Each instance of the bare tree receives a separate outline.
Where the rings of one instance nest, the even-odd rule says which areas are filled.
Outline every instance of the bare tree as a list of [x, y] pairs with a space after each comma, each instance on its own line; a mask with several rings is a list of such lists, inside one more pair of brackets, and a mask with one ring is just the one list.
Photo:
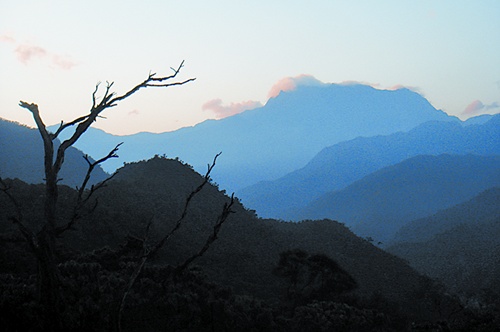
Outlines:
[[[152, 219], [148, 224], [146, 228], [146, 236], [142, 239], [135, 239], [141, 241], [142, 253], [130, 277], [118, 307], [117, 322], [117, 330], [120, 332], [122, 331], [121, 323], [123, 311], [126, 300], [136, 281], [143, 270], [146, 263], [151, 257], [155, 256], [158, 252], [168, 241], [181, 226], [187, 215], [189, 206], [193, 198], [204, 188], [206, 184], [210, 182], [210, 175], [216, 163], [217, 159], [221, 153], [218, 153], [214, 158], [213, 162], [209, 166], [201, 184], [192, 191], [187, 197], [182, 211], [179, 217], [170, 231], [163, 235], [159, 241], [152, 245], [147, 244], [149, 230], [152, 223]], [[222, 225], [233, 211], [231, 209], [234, 203], [234, 192], [229, 203], [225, 203], [221, 212], [213, 228], [213, 232], [208, 237], [204, 245], [200, 251], [190, 257], [183, 263], [177, 267], [176, 272], [179, 273], [186, 269], [194, 260], [202, 256], [208, 250], [210, 246], [216, 239]]]
[[[82, 207], [87, 204], [95, 191], [103, 187], [107, 180], [86, 190], [89, 179], [94, 168], [109, 159], [117, 157], [118, 145], [106, 156], [94, 162], [88, 156], [84, 157], [88, 164], [88, 171], [78, 192], [72, 215], [64, 224], [58, 224], [58, 213], [57, 209], [59, 173], [64, 162], [67, 149], [73, 146], [104, 111], [115, 106], [141, 89], [151, 87], [167, 87], [186, 84], [196, 79], [192, 78], [180, 81], [177, 77], [184, 65], [184, 61], [176, 68], [172, 68], [173, 74], [166, 76], [159, 76], [155, 73], [150, 73], [144, 81], [138, 84], [123, 94], [119, 95], [111, 91], [114, 83], [107, 82], [103, 95], [100, 99], [97, 95], [100, 89], [100, 83], [97, 84], [92, 95], [92, 104], [89, 113], [66, 123], [62, 122], [54, 133], [49, 132], [42, 118], [37, 104], [21, 101], [20, 106], [31, 112], [44, 144], [45, 195], [44, 208], [44, 222], [38, 231], [32, 230], [25, 225], [22, 214], [14, 197], [10, 195], [8, 187], [3, 181], [1, 190], [7, 194], [15, 206], [17, 213], [12, 219], [29, 245], [37, 261], [38, 267], [37, 287], [39, 301], [46, 310], [46, 322], [53, 324], [49, 329], [56, 330], [61, 328], [58, 312], [61, 303], [59, 287], [60, 283], [59, 271], [56, 262], [55, 249], [57, 237], [72, 227], [79, 218]], [[55, 148], [54, 142], [61, 132], [76, 125], [71, 136]]]

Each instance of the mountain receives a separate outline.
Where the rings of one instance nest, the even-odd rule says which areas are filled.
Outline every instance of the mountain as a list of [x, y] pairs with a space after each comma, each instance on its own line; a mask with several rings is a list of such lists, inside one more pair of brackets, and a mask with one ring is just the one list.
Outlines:
[[[45, 177], [43, 165], [44, 163], [44, 152], [43, 143], [38, 130], [27, 127], [11, 121], [0, 119], [0, 176], [3, 178], [18, 178], [29, 183], [42, 183]], [[66, 155], [65, 162], [60, 172], [61, 183], [74, 187], [81, 185], [87, 171], [87, 163], [83, 158], [84, 154], [78, 149], [72, 147], [67, 150]], [[99, 182], [105, 179], [109, 176], [99, 165], [94, 169], [89, 185]], [[55, 140], [55, 146], [60, 145], [59, 140]]]
[[486, 189], [500, 185], [500, 156], [454, 155], [441, 155], [437, 156], [419, 156], [408, 159], [395, 165], [384, 168], [371, 174], [341, 190], [325, 194], [297, 212], [297, 219], [313, 219], [330, 218], [344, 223], [356, 234], [363, 237], [371, 237], [377, 241], [386, 242], [403, 226], [413, 220], [431, 215], [440, 210], [445, 209], [468, 200]]
[[393, 91], [379, 90], [363, 85], [343, 85], [331, 84], [319, 86], [301, 86], [293, 91], [282, 92], [276, 97], [271, 99], [262, 107], [219, 120], [208, 120], [195, 126], [161, 134], [140, 133], [135, 135], [103, 138], [104, 134], [92, 129], [75, 145], [96, 159], [122, 140], [125, 144], [120, 149], [118, 160], [111, 160], [102, 167], [111, 172], [126, 162], [148, 159], [157, 154], [178, 157], [192, 165], [200, 172], [206, 171], [206, 164], [211, 162], [216, 153], [223, 152], [213, 176], [216, 181], [225, 189], [233, 191], [250, 185], [262, 180], [268, 180], [278, 178], [303, 166], [324, 147], [361, 136], [385, 135], [399, 131], [407, 131], [422, 123], [429, 121], [459, 121], [455, 118], [435, 109], [425, 98], [407, 89]]
[[[429, 280], [419, 275], [402, 260], [374, 246], [367, 241], [356, 236], [346, 227], [335, 221], [325, 220], [290, 223], [259, 219], [236, 201], [234, 212], [223, 226], [217, 239], [202, 258], [196, 262], [213, 282], [231, 288], [238, 294], [243, 294], [255, 299], [278, 301], [287, 288], [283, 279], [272, 273], [282, 252], [297, 248], [313, 254], [322, 253], [334, 260], [356, 280], [358, 287], [354, 294], [364, 301], [370, 298], [377, 299], [378, 306], [393, 303], [408, 315], [421, 318], [434, 316], [435, 310], [428, 308], [425, 299], [432, 294]], [[157, 157], [150, 160], [125, 165], [103, 190], [96, 192], [99, 203], [91, 215], [85, 215], [75, 226], [73, 231], [65, 233], [61, 240], [74, 251], [97, 253], [106, 251], [101, 247], [116, 248], [128, 237], [142, 238], [146, 235], [151, 244], [172, 229], [180, 215], [186, 198], [192, 190], [202, 182], [203, 178], [188, 166], [174, 160]], [[210, 234], [224, 203], [230, 199], [214, 185], [208, 184], [194, 197], [185, 219], [179, 229], [169, 240], [159, 255], [147, 264], [157, 266], [163, 264], [177, 265], [200, 249]], [[19, 181], [12, 181], [12, 194], [20, 198], [21, 208], [26, 211], [25, 224], [30, 228], [42, 214], [38, 210], [44, 205], [38, 193], [43, 192], [43, 186], [27, 185]], [[9, 250], [1, 251], [2, 270], [30, 259], [18, 249], [15, 253], [16, 260], [9, 259]], [[60, 201], [61, 211], [72, 213], [68, 207], [76, 191], [64, 186], [60, 189], [65, 198]], [[6, 196], [0, 194], [0, 202], [5, 208], [0, 210], [0, 220], [9, 216], [14, 211]], [[0, 223], [1, 233], [16, 232], [16, 226], [11, 223]], [[149, 280], [144, 280], [145, 287]]]
[[484, 115], [479, 115], [474, 117], [468, 118], [465, 122], [464, 120], [463, 125], [467, 126], [468, 125], [479, 124], [483, 124], [490, 120], [493, 117], [498, 115], [499, 114], [494, 115], [488, 114], [482, 114]]
[[425, 242], [437, 235], [452, 229], [462, 224], [472, 225], [476, 225], [500, 220], [500, 188], [496, 187], [485, 191], [468, 201], [438, 212], [434, 215], [412, 221], [401, 228], [396, 234], [391, 243], [403, 243]]
[[492, 296], [498, 296], [500, 289], [499, 285], [500, 273], [500, 188], [496, 187], [483, 192], [469, 201], [439, 212], [432, 216], [414, 221], [400, 230], [395, 238], [395, 242], [386, 250], [405, 259], [418, 271], [442, 282], [452, 290], [468, 295], [473, 294], [477, 297]]
[[500, 114], [493, 116], [480, 118], [486, 121], [479, 124], [472, 124], [467, 121], [467, 126], [462, 125], [458, 122], [437, 122], [433, 121], [422, 124], [407, 132], [399, 132], [384, 136], [360, 137], [325, 148], [319, 153], [304, 167], [273, 181], [263, 181], [238, 191], [238, 195], [248, 207], [254, 209], [262, 217], [289, 219], [296, 219], [290, 211], [297, 210], [330, 191], [339, 190], [373, 172], [387, 166], [393, 165], [411, 157], [419, 155], [437, 155], [445, 153], [454, 154], [500, 155]]

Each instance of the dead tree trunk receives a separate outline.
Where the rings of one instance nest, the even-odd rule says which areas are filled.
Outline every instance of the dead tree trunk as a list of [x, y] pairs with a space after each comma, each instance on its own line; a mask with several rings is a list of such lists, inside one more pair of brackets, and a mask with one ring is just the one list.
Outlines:
[[[79, 217], [77, 211], [86, 202], [96, 189], [102, 187], [105, 181], [96, 188], [92, 188], [85, 199], [82, 198], [90, 174], [96, 165], [110, 158], [116, 157], [117, 146], [109, 155], [92, 164], [86, 156], [86, 160], [89, 164], [87, 175], [80, 189], [72, 218], [63, 225], [58, 225], [57, 205], [58, 201], [58, 174], [64, 162], [66, 150], [75, 144], [104, 110], [115, 106], [121, 101], [129, 97], [140, 89], [150, 87], [166, 87], [185, 84], [196, 79], [192, 78], [183, 81], [169, 82], [175, 79], [183, 66], [182, 62], [172, 75], [159, 77], [154, 73], [150, 73], [146, 79], [122, 95], [117, 96], [114, 92], [110, 91], [114, 83], [107, 83], [104, 95], [100, 100], [96, 97], [100, 84], [97, 84], [92, 95], [93, 104], [88, 114], [75, 119], [67, 123], [62, 122], [55, 133], [49, 132], [40, 115], [38, 105], [21, 101], [20, 106], [31, 112], [41, 136], [44, 146], [45, 193], [44, 214], [44, 223], [36, 233], [24, 226], [21, 218], [14, 218], [21, 232], [28, 242], [37, 261], [38, 267], [37, 287], [39, 303], [45, 308], [45, 329], [55, 331], [62, 329], [59, 310], [62, 309], [62, 299], [60, 291], [60, 279], [56, 256], [56, 238], [72, 226]], [[55, 151], [54, 142], [62, 131], [76, 125], [76, 127], [71, 137], [62, 142]]]

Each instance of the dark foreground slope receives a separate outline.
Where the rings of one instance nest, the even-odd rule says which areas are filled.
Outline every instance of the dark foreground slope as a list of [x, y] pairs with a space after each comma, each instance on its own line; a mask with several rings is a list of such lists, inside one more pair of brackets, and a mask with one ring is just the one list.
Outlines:
[[[168, 266], [176, 266], [201, 248], [229, 197], [210, 184], [196, 196], [181, 227], [169, 241], [160, 254], [150, 261], [131, 294], [124, 321], [139, 330], [158, 329], [152, 322], [170, 322], [168, 326], [203, 326], [206, 331], [216, 327], [212, 324], [225, 322], [236, 329], [244, 324], [265, 324], [259, 329], [288, 330], [313, 330], [319, 314], [341, 331], [362, 330], [387, 327], [399, 329], [410, 321], [442, 319], [456, 309], [456, 302], [435, 289], [432, 282], [418, 274], [402, 260], [385, 252], [356, 236], [341, 224], [328, 220], [288, 223], [259, 219], [239, 204], [234, 205], [234, 211], [220, 232], [217, 240], [200, 260], [194, 261], [208, 277], [192, 270], [180, 280], [171, 278]], [[75, 230], [65, 234], [62, 240], [67, 248], [58, 252], [68, 289], [75, 289], [67, 308], [80, 308], [80, 315], [68, 309], [63, 313], [72, 322], [83, 313], [90, 315], [78, 325], [108, 319], [105, 313], [114, 308], [113, 295], [117, 299], [141, 251], [140, 239], [147, 238], [146, 245], [151, 245], [169, 231], [179, 217], [186, 197], [202, 182], [202, 177], [187, 166], [173, 160], [156, 157], [148, 161], [126, 165], [99, 195], [99, 203], [94, 213], [81, 220]], [[337, 262], [359, 285], [354, 292], [319, 302], [282, 302], [291, 284], [273, 272], [283, 251], [297, 248], [313, 254], [322, 253]], [[33, 281], [15, 281], [26, 273], [37, 272], [29, 255], [15, 244], [2, 241], [1, 262], [5, 289], [22, 289], [21, 285]], [[10, 183], [24, 210], [26, 224], [32, 228], [40, 215], [42, 187], [15, 182]], [[14, 212], [5, 195], [0, 195], [0, 202], [5, 208], [0, 211], [2, 238], [14, 237], [17, 231], [4, 219]], [[74, 189], [61, 187], [61, 206], [66, 213], [75, 195]], [[23, 307], [22, 301], [3, 309]], [[21, 298], [29, 298], [30, 291], [25, 290]], [[145, 232], [150, 221], [153, 225]]]
[[[312, 253], [322, 252], [333, 258], [359, 281], [361, 293], [368, 295], [379, 290], [390, 299], [405, 298], [419, 286], [419, 276], [413, 273], [404, 262], [382, 251], [356, 236], [344, 226], [334, 221], [311, 221], [295, 224], [278, 222], [274, 220], [258, 219], [239, 204], [234, 208], [235, 212], [223, 227], [215, 244], [198, 263], [219, 282], [232, 285], [239, 291], [264, 297], [277, 296], [279, 282], [272, 274], [273, 267], [277, 264], [279, 253], [288, 249], [299, 248]], [[178, 217], [185, 199], [201, 180], [200, 176], [186, 166], [172, 160], [155, 158], [146, 162], [126, 165], [101, 194], [100, 205], [90, 223], [108, 224], [110, 229], [117, 228], [115, 222], [122, 221], [120, 234], [115, 234], [117, 242], [128, 232], [139, 234], [144, 231], [143, 225], [152, 218], [155, 222], [154, 237], [170, 228]], [[162, 253], [163, 259], [170, 264], [177, 264], [201, 247], [228, 198], [214, 186], [204, 188], [194, 200], [185, 223]]]

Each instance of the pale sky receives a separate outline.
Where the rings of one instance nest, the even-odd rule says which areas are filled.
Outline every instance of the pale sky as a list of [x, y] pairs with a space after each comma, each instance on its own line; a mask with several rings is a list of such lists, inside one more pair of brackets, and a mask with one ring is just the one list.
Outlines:
[[99, 119], [95, 126], [113, 134], [129, 134], [143, 131], [163, 132], [194, 125], [208, 118], [217, 118], [266, 103], [271, 89], [280, 81], [289, 87], [294, 80], [282, 80], [288, 77], [301, 77], [307, 81], [310, 75], [325, 83], [339, 83], [347, 81], [367, 82], [379, 88], [410, 87], [428, 99], [434, 107], [464, 119], [473, 115], [500, 112], [500, 0], [403, 1], [352, 1], [316, 0], [184, 1], [96, 1], [0, 0], [0, 117], [33, 126], [33, 120], [26, 110], [18, 106], [19, 100], [37, 103], [47, 124], [69, 121], [88, 112], [92, 102], [92, 93], [97, 82], [115, 81], [115, 90], [119, 95], [145, 79], [150, 71], [167, 75], [185, 59], [185, 65], [179, 79], [197, 77], [196, 81], [183, 86], [144, 90], [102, 114], [108, 119]]

